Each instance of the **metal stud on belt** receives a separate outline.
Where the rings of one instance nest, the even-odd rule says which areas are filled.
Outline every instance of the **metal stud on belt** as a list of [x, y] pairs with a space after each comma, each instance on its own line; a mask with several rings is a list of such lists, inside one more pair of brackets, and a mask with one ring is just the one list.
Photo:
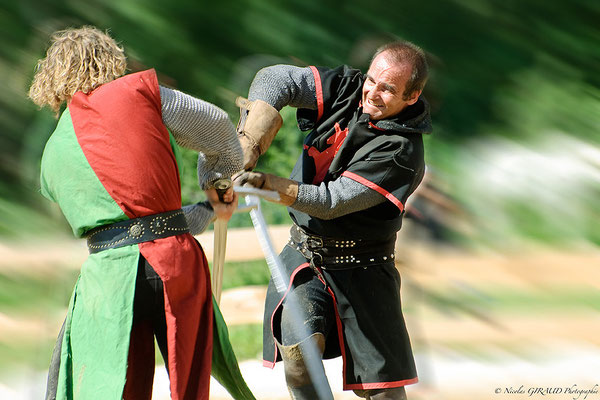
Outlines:
[[142, 224], [140, 223], [136, 223], [129, 228], [129, 235], [134, 238], [136, 238], [142, 236], [144, 232], [144, 228]]

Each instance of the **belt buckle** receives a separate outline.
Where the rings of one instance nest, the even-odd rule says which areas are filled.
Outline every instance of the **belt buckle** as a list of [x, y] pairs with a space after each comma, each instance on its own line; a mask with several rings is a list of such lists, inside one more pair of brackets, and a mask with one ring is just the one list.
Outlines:
[[311, 248], [322, 248], [324, 244], [323, 239], [319, 237], [309, 236], [308, 237], [306, 241], [308, 247]]
[[323, 267], [323, 257], [320, 253], [314, 252], [312, 252], [312, 256], [311, 260], [312, 264], [319, 267]]

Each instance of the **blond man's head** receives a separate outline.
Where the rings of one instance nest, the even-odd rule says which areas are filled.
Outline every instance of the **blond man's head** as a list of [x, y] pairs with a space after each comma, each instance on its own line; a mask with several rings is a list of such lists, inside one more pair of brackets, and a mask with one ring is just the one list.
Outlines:
[[109, 35], [93, 27], [85, 26], [81, 28], [72, 28], [56, 32], [52, 36], [52, 42], [46, 53], [46, 57], [38, 62], [35, 75], [29, 91], [29, 96], [39, 107], [48, 106], [57, 113], [63, 102], [68, 102], [76, 92], [81, 91], [87, 94], [97, 87], [124, 75], [126, 68], [126, 59], [123, 48], [118, 45]]

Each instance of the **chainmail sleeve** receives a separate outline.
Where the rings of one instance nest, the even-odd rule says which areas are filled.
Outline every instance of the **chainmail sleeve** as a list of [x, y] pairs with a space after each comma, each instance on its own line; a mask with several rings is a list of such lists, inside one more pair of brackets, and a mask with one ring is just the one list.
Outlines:
[[160, 86], [160, 90], [162, 109], [162, 119], [166, 126], [172, 133], [177, 143], [182, 146], [199, 152], [198, 161], [198, 177], [200, 186], [205, 189], [218, 178], [229, 177], [243, 168], [242, 152], [235, 129], [226, 112], [215, 105], [180, 92]]
[[197, 235], [205, 231], [208, 226], [213, 220], [215, 216], [213, 209], [209, 202], [206, 201], [182, 207], [191, 235]]
[[260, 69], [254, 79], [249, 90], [248, 99], [253, 100], [260, 99], [271, 105], [279, 111], [285, 106], [290, 106], [298, 108], [317, 109], [317, 103], [315, 82], [313, 74], [309, 67], [304, 68], [288, 65], [280, 64]]
[[387, 201], [385, 197], [379, 193], [351, 179], [343, 176], [335, 180], [327, 183], [321, 183], [319, 186], [315, 185], [299, 183], [299, 187], [297, 200], [290, 206], [295, 209], [317, 218], [328, 220], [372, 207]]

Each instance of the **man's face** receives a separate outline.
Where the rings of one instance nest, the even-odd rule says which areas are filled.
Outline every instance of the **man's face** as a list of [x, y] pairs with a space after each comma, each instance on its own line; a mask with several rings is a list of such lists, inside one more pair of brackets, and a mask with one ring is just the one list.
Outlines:
[[404, 90], [411, 73], [411, 66], [406, 64], [390, 63], [387, 59], [385, 51], [376, 57], [371, 64], [367, 73], [362, 92], [362, 100], [363, 112], [369, 114], [372, 120], [379, 120], [394, 116], [401, 112], [406, 106], [414, 104], [418, 99], [420, 91], [413, 93], [408, 101], [403, 99]]

